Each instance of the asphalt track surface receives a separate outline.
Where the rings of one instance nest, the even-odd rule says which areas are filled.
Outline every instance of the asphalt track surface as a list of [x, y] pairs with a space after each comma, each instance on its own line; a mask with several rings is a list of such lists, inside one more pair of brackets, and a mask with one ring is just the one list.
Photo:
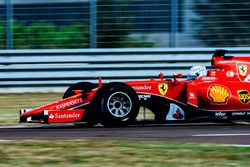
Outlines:
[[102, 140], [119, 140], [123, 139], [130, 140], [149, 140], [174, 141], [178, 141], [206, 143], [226, 144], [241, 145], [245, 145], [250, 146], [250, 125], [217, 124], [208, 124], [181, 124], [159, 125], [150, 125], [134, 126], [118, 128], [105, 128], [100, 126], [92, 128], [78, 128], [72, 125], [60, 125], [26, 126], [0, 126], [0, 141], [9, 140], [60, 140], [79, 139]]

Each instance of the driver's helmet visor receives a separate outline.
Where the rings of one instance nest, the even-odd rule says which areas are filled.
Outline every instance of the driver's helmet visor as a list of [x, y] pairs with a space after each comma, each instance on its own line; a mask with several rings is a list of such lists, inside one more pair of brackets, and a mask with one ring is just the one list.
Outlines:
[[207, 71], [205, 66], [193, 66], [190, 70], [188, 74], [187, 79], [190, 80], [196, 79], [196, 78], [201, 76], [205, 76], [207, 75]]

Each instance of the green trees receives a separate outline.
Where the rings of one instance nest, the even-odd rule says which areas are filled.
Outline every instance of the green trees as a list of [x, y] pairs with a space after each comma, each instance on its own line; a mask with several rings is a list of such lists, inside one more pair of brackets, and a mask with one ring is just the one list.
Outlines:
[[66, 26], [58, 26], [50, 22], [37, 22], [29, 24], [26, 24], [15, 21], [13, 27], [14, 31], [14, 49], [47, 49], [74, 48], [87, 48], [88, 46], [88, 31], [80, 26], [75, 25], [77, 24]]
[[[71, 25], [63, 26], [58, 26], [51, 22], [45, 22], [23, 23], [14, 20], [13, 27], [13, 49], [54, 49], [77, 48], [89, 48], [89, 31], [87, 26], [80, 25], [80, 23], [75, 23]], [[141, 37], [139, 38], [129, 37], [129, 31], [123, 30], [124, 26], [117, 24], [113, 22], [104, 23], [107, 20], [100, 18], [99, 21], [103, 23], [99, 28], [98, 33], [97, 46], [100, 48], [108, 48], [131, 47], [150, 47], [154, 45], [147, 43], [145, 38]], [[6, 37], [4, 24], [0, 24], [0, 49], [5, 49]]]
[[97, 1], [97, 47], [100, 48], [114, 48], [121, 47], [125, 46], [123, 42], [128, 38], [129, 33], [129, 29], [132, 25], [130, 24], [131, 20], [132, 19], [128, 19], [129, 13], [124, 12], [126, 11], [128, 2], [123, 1], [119, 1], [109, 0], [110, 1], [104, 0], [101, 0]]
[[100, 48], [113, 48], [136, 47], [151, 47], [155, 44], [147, 42], [146, 41], [145, 37], [133, 37], [129, 35], [133, 32], [133, 22], [135, 17], [133, 13], [129, 12], [129, 3], [131, 3], [131, 0], [122, 1], [112, 0], [106, 1], [108, 0], [99, 0], [97, 4], [97, 47]]
[[201, 40], [205, 42], [209, 46], [250, 46], [250, 13], [249, 15], [250, 4], [248, 1], [242, 0], [226, 0], [222, 1], [214, 0], [194, 0], [194, 11], [199, 15], [198, 19], [194, 20], [195, 29], [197, 26], [196, 32], [196, 37]]
[[[14, 20], [13, 25], [13, 49], [49, 49], [72, 48], [86, 48], [89, 46], [88, 41], [88, 33], [85, 27], [79, 26], [75, 24], [68, 26], [58, 26], [50, 22], [37, 22], [28, 24], [19, 22]], [[4, 24], [0, 24], [0, 49], [5, 49], [6, 37], [5, 28]]]
[[[80, 8], [79, 13], [83, 13], [79, 22], [67, 22], [67, 24], [57, 22], [52, 19], [49, 21], [32, 20], [33, 22], [24, 19], [16, 18], [13, 22], [13, 49], [50, 49], [73, 48], [90, 48], [90, 38], [91, 32], [87, 13], [90, 12], [86, 3], [87, 8]], [[129, 0], [124, 1], [110, 0], [98, 0], [97, 3], [97, 21], [96, 19], [97, 30], [96, 34], [97, 38], [96, 40], [98, 48], [117, 48], [140, 47], [150, 47], [154, 46], [154, 42], [147, 42], [147, 37], [139, 35], [133, 35], [134, 18], [135, 16], [134, 12], [129, 12], [129, 4], [133, 1]], [[6, 39], [5, 26], [4, 24], [0, 24], [0, 49], [5, 49]], [[66, 14], [58, 12], [63, 15]], [[85, 21], [83, 21], [82, 16]]]
[[6, 44], [5, 39], [6, 37], [4, 24], [0, 24], [0, 49], [5, 49], [5, 42]]

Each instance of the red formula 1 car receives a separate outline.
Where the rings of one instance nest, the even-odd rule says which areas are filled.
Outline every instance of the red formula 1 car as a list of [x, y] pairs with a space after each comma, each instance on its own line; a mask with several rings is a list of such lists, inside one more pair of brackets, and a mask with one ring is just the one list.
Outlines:
[[152, 79], [137, 81], [103, 83], [100, 78], [98, 84], [87, 82], [81, 82], [70, 86], [65, 93], [63, 99], [34, 109], [21, 109], [20, 114], [20, 122], [58, 123], [83, 122], [88, 125], [94, 125], [101, 122], [104, 126], [118, 126], [130, 124], [135, 121], [138, 114], [140, 106], [144, 106], [153, 112], [156, 121], [160, 122], [179, 121], [188, 121], [202, 118], [206, 118], [220, 120], [249, 120], [250, 116], [250, 57], [241, 57], [225, 56], [225, 50], [217, 50], [213, 56], [211, 61], [213, 69], [206, 71], [206, 76], [197, 76], [200, 73], [193, 71], [196, 77], [185, 79], [176, 79], [182, 77], [182, 74], [174, 75], [173, 80], [165, 80], [163, 74], [160, 74], [158, 79]]

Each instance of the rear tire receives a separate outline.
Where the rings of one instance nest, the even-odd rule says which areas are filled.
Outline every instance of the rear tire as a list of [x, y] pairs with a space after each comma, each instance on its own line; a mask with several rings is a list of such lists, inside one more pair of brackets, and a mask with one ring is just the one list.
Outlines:
[[139, 112], [139, 106], [140, 108], [138, 96], [135, 91], [131, 87], [126, 84], [117, 82], [115, 82], [103, 86], [99, 91], [99, 96], [97, 100], [97, 106], [99, 106], [99, 110], [101, 113], [101, 122], [105, 127], [109, 127], [126, 126], [135, 120]]

